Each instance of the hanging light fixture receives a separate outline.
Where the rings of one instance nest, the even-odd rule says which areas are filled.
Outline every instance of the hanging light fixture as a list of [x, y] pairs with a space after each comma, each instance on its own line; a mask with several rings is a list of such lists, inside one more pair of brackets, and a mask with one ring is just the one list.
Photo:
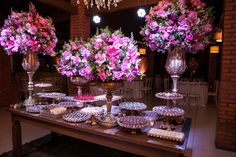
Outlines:
[[97, 24], [98, 24], [102, 21], [101, 20], [100, 16], [96, 15], [94, 16], [93, 17], [93, 22]]
[[138, 17], [142, 18], [145, 17], [146, 13], [145, 9], [141, 8], [139, 9], [138, 9], [137, 13]]
[[[100, 10], [102, 8], [106, 9], [105, 8], [111, 9], [109, 8], [112, 6], [113, 6], [117, 7], [117, 3], [121, 2], [123, 0], [83, 0], [85, 5], [86, 5], [88, 9], [90, 7], [92, 8], [95, 4], [98, 10]], [[77, 4], [80, 4], [80, 0], [77, 0]]]
[[148, 67], [147, 64], [147, 57], [141, 57], [140, 70], [139, 68], [141, 75], [140, 79], [142, 79], [142, 77], [143, 77], [145, 72], [146, 72]]

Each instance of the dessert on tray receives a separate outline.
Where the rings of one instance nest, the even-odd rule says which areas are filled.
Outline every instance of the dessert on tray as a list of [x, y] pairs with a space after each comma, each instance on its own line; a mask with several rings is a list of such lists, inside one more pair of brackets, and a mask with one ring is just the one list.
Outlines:
[[92, 95], [81, 95], [79, 96], [74, 96], [74, 99], [79, 100], [94, 100], [94, 96]]

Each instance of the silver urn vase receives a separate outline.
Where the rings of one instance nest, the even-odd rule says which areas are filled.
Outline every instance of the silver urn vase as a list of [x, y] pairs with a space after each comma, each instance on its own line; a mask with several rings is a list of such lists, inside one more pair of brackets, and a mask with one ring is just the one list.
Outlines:
[[39, 66], [38, 53], [36, 53], [29, 51], [31, 52], [27, 52], [23, 57], [22, 66], [23, 68], [27, 73], [29, 79], [28, 84], [29, 97], [25, 100], [24, 101], [23, 105], [26, 106], [35, 105], [35, 101], [32, 96], [34, 88], [33, 80], [33, 76], [35, 72], [38, 68]]
[[179, 47], [177, 47], [172, 50], [169, 50], [168, 55], [166, 62], [165, 67], [167, 71], [171, 76], [173, 82], [173, 86], [172, 91], [173, 93], [177, 93], [178, 89], [177, 88], [177, 82], [181, 74], [183, 74], [186, 69], [186, 61], [185, 52]]

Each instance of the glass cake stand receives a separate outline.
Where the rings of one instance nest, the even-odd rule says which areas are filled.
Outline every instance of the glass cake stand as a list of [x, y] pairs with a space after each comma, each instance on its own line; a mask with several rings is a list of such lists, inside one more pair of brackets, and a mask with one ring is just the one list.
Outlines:
[[130, 116], [131, 115], [135, 115], [140, 112], [146, 109], [147, 107], [144, 103], [138, 102], [123, 102], [119, 104], [119, 107], [124, 110], [129, 111]]
[[[159, 92], [161, 93], [156, 93], [155, 97], [156, 96], [158, 98], [167, 100], [167, 105], [165, 106], [157, 106], [153, 107], [153, 111], [160, 115], [164, 117], [166, 117], [167, 123], [162, 122], [164, 123], [159, 127], [163, 129], [171, 130], [175, 129], [171, 123], [170, 124], [170, 119], [177, 117], [181, 117], [184, 116], [184, 112], [185, 113], [183, 109], [176, 107], [176, 100], [183, 99], [183, 95], [179, 94], [180, 93], [170, 92]], [[172, 102], [174, 104], [171, 104], [171, 100]]]

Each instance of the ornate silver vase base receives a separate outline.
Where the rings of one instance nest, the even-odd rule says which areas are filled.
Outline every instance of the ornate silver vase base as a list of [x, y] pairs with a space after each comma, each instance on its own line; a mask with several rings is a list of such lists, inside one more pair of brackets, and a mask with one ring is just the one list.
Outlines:
[[35, 100], [33, 98], [29, 98], [25, 100], [24, 99], [23, 105], [26, 106], [30, 106], [35, 105]]
[[105, 127], [109, 127], [107, 128], [113, 127], [117, 125], [117, 121], [115, 117], [116, 116], [114, 116], [111, 114], [107, 114], [101, 118], [99, 122], [100, 124], [101, 125]]

